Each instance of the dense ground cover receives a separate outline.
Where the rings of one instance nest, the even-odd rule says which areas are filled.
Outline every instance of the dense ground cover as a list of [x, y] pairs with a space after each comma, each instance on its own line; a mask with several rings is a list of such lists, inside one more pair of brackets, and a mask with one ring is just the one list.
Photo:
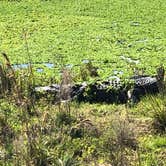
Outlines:
[[[165, 54], [166, 50], [165, 48], [166, 40], [165, 19], [166, 11], [165, 13], [166, 2], [161, 0], [150, 1], [130, 0], [121, 1], [97, 0], [88, 1], [82, 0], [78, 1], [68, 0], [63, 1], [59, 0], [55, 1], [0, 1], [0, 50], [7, 52], [13, 63], [25, 63], [29, 62], [29, 55], [32, 62], [50, 62], [55, 63], [55, 67], [66, 64], [76, 65], [81, 63], [83, 59], [89, 59], [94, 60], [94, 64], [100, 68], [99, 72], [101, 76], [108, 76], [114, 73], [114, 70], [123, 71], [125, 76], [133, 73], [132, 68], [137, 68], [142, 69], [147, 73], [154, 74], [156, 66], [162, 63], [166, 65]], [[129, 58], [136, 60], [132, 62]], [[75, 67], [76, 71], [79, 67]]]
[[[0, 139], [1, 143], [0, 148], [0, 165], [31, 165], [38, 166], [49, 165], [62, 166], [62, 164], [66, 166], [72, 166], [76, 165], [85, 166], [111, 166], [123, 165], [132, 166], [165, 166], [166, 156], [165, 146], [166, 146], [165, 134], [158, 132], [156, 133], [152, 124], [154, 119], [154, 110], [151, 110], [151, 103], [148, 99], [140, 103], [134, 108], [126, 108], [124, 105], [88, 104], [69, 103], [70, 107], [70, 114], [65, 111], [65, 105], [48, 105], [42, 100], [34, 105], [34, 107], [29, 109], [26, 102], [20, 107], [11, 101], [1, 99], [1, 103], [0, 107], [1, 111], [0, 115], [1, 121], [1, 135]], [[166, 106], [160, 105], [164, 108]]]

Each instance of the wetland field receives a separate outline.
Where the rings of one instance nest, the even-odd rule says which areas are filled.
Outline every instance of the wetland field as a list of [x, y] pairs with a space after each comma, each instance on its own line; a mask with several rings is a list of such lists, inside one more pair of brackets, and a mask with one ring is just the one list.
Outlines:
[[[161, 64], [166, 65], [166, 18], [165, 20], [166, 13], [165, 9], [166, 5], [165, 1], [161, 0], [147, 0], [127, 0], [123, 1], [119, 0], [116, 1], [112, 0], [62, 0], [51, 1], [49, 0], [34, 0], [16, 1], [0, 1], [0, 50], [6, 52], [9, 56], [13, 64], [27, 63], [30, 61], [33, 63], [51, 63], [55, 64], [55, 68], [59, 68], [62, 65], [68, 65], [77, 71], [80, 64], [85, 60], [89, 60], [93, 61], [94, 65], [98, 67], [100, 76], [105, 77], [114, 74], [114, 70], [121, 72], [126, 76], [133, 74], [133, 69], [135, 68], [141, 70], [147, 74], [154, 74], [156, 67]], [[40, 66], [43, 68], [46, 66]]]
[[[166, 66], [166, 0], [161, 0], [0, 0], [0, 165], [5, 166], [166, 166], [166, 75], [163, 70]], [[103, 102], [91, 102], [87, 100], [79, 101], [74, 98], [81, 90], [82, 96], [92, 100], [101, 97]], [[139, 100], [130, 100], [134, 92], [141, 91]], [[35, 90], [45, 89], [45, 93], [37, 94]], [[147, 95], [149, 86], [151, 91], [156, 92]], [[115, 88], [108, 83], [111, 78]], [[113, 102], [120, 98], [123, 102]], [[128, 81], [135, 78], [136, 83]], [[71, 90], [74, 96], [71, 101]], [[102, 98], [103, 92], [107, 97]], [[141, 86], [143, 81], [145, 87]], [[110, 103], [105, 101], [114, 101]], [[117, 83], [121, 82], [122, 86]]]

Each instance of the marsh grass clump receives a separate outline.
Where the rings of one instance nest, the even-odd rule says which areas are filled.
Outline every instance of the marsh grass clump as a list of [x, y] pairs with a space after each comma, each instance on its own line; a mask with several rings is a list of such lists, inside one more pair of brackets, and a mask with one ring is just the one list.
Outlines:
[[70, 135], [72, 139], [77, 138], [82, 138], [88, 136], [98, 138], [100, 135], [99, 129], [94, 125], [92, 121], [88, 119], [84, 119], [80, 120], [77, 119], [77, 121], [75, 125], [71, 127]]
[[0, 131], [0, 142], [3, 144], [5, 144], [11, 141], [12, 141], [13, 137], [14, 137], [14, 133], [11, 127], [8, 123], [6, 118], [2, 115], [0, 115], [0, 128], [1, 126]]
[[62, 72], [61, 79], [60, 88], [57, 98], [57, 103], [59, 107], [59, 112], [63, 112], [62, 111], [67, 113], [70, 114], [70, 106], [71, 98], [71, 94], [73, 83], [72, 77], [70, 71], [64, 68], [63, 70], [62, 68]]
[[109, 133], [107, 133], [104, 139], [105, 140], [104, 147], [104, 148], [108, 150], [109, 154], [109, 158], [112, 165], [120, 166], [129, 165], [130, 165], [130, 160], [126, 157], [128, 156], [132, 155], [130, 154], [137, 150], [138, 146], [138, 145], [133, 128], [129, 122], [128, 118], [124, 115], [119, 115], [113, 116], [111, 123], [110, 130], [109, 128]]
[[62, 69], [62, 73], [60, 86], [60, 90], [59, 95], [60, 101], [65, 101], [63, 100], [68, 101], [72, 100], [71, 99], [70, 95], [71, 93], [71, 89], [73, 85], [72, 77], [70, 71], [66, 69]]
[[2, 96], [3, 97], [7, 95], [7, 94], [11, 94], [16, 88], [16, 82], [15, 73], [12, 67], [11, 66], [10, 60], [9, 59], [6, 53], [2, 53], [2, 59], [3, 57], [2, 61], [3, 59], [2, 63], [3, 62], [0, 66], [0, 89]]
[[7, 98], [13, 101], [14, 100], [16, 104], [21, 106], [24, 102], [29, 103], [30, 100], [31, 102], [32, 103], [28, 105], [33, 105], [34, 99], [33, 90], [32, 90], [34, 85], [32, 73], [32, 68], [30, 69], [26, 72], [18, 72], [13, 69], [12, 65], [8, 56], [6, 53], [2, 53], [2, 64], [0, 64], [0, 87], [1, 97], [4, 98], [6, 97]]
[[124, 147], [128, 147], [134, 149], [138, 148], [137, 147], [137, 144], [133, 129], [133, 128], [126, 117], [118, 117], [118, 120], [117, 118], [113, 119], [112, 124], [112, 128], [117, 140], [117, 142], [120, 146]]
[[162, 95], [159, 95], [157, 98], [152, 96], [149, 96], [150, 100], [150, 103], [148, 107], [152, 110], [153, 124], [152, 122], [154, 129], [158, 132], [166, 132], [166, 100], [164, 96], [164, 99]]
[[166, 83], [164, 79], [165, 79], [165, 70], [163, 66], [161, 66], [161, 67], [157, 69], [157, 76], [159, 92], [160, 92], [158, 96], [157, 97], [155, 96], [150, 95], [147, 97], [149, 101], [149, 105], [145, 106], [148, 107], [152, 112], [153, 122], [153, 126], [156, 131], [161, 132], [166, 132]]
[[[11, 159], [13, 154], [13, 150], [12, 141], [14, 140], [15, 134], [12, 128], [1, 114], [0, 116], [0, 143], [4, 150], [5, 151], [4, 155], [4, 159], [6, 160]], [[0, 159], [1, 161], [1, 157], [2, 157], [0, 153]]]
[[87, 81], [89, 78], [90, 77], [94, 78], [92, 77], [98, 77], [99, 76], [97, 70], [99, 69], [93, 65], [91, 61], [88, 62], [88, 63], [81, 65], [80, 70], [80, 76], [83, 81]]
[[89, 61], [86, 65], [87, 71], [88, 69], [89, 74], [91, 77], [95, 77], [99, 76], [97, 70], [98, 68], [93, 65], [91, 61]]
[[74, 116], [73, 116], [63, 111], [61, 112], [57, 112], [56, 117], [55, 123], [56, 121], [57, 126], [69, 125], [77, 120], [76, 119]]
[[164, 66], [161, 65], [161, 66], [157, 68], [157, 76], [156, 76], [158, 83], [158, 88], [161, 94], [162, 92], [162, 94], [166, 93], [166, 89], [164, 79], [165, 74], [165, 70]]

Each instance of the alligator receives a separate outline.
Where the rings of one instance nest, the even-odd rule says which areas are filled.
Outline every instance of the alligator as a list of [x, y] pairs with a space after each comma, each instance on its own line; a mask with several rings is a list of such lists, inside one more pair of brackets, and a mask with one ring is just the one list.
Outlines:
[[[160, 89], [161, 83], [164, 79], [164, 68], [160, 69], [160, 73], [156, 73], [158, 74], [154, 76], [142, 75], [137, 75], [130, 78], [129, 77], [129, 82], [132, 82], [133, 85], [131, 89], [131, 87], [124, 84], [119, 77], [115, 76], [109, 78], [108, 80], [104, 81], [97, 81], [94, 83], [87, 84], [89, 83], [84, 82], [80, 84], [75, 84], [69, 87], [69, 100], [71, 100], [75, 99], [80, 102], [101, 103], [99, 102], [110, 103], [121, 103], [123, 104], [128, 102], [129, 100], [135, 103], [139, 102], [142, 96], [144, 96], [147, 94], [155, 94], [159, 93]], [[53, 94], [55, 98], [58, 98], [58, 94], [60, 94], [60, 85], [56, 84], [51, 84], [53, 85], [42, 87], [37, 87], [35, 88], [35, 92], [39, 93], [44, 92]]]

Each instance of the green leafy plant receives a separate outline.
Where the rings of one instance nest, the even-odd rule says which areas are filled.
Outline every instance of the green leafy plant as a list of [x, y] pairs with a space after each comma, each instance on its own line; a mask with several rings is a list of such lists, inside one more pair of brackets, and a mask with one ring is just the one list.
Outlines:
[[56, 165], [59, 166], [79, 166], [80, 165], [78, 161], [71, 156], [67, 155], [66, 155], [61, 159], [57, 159], [56, 161]]

